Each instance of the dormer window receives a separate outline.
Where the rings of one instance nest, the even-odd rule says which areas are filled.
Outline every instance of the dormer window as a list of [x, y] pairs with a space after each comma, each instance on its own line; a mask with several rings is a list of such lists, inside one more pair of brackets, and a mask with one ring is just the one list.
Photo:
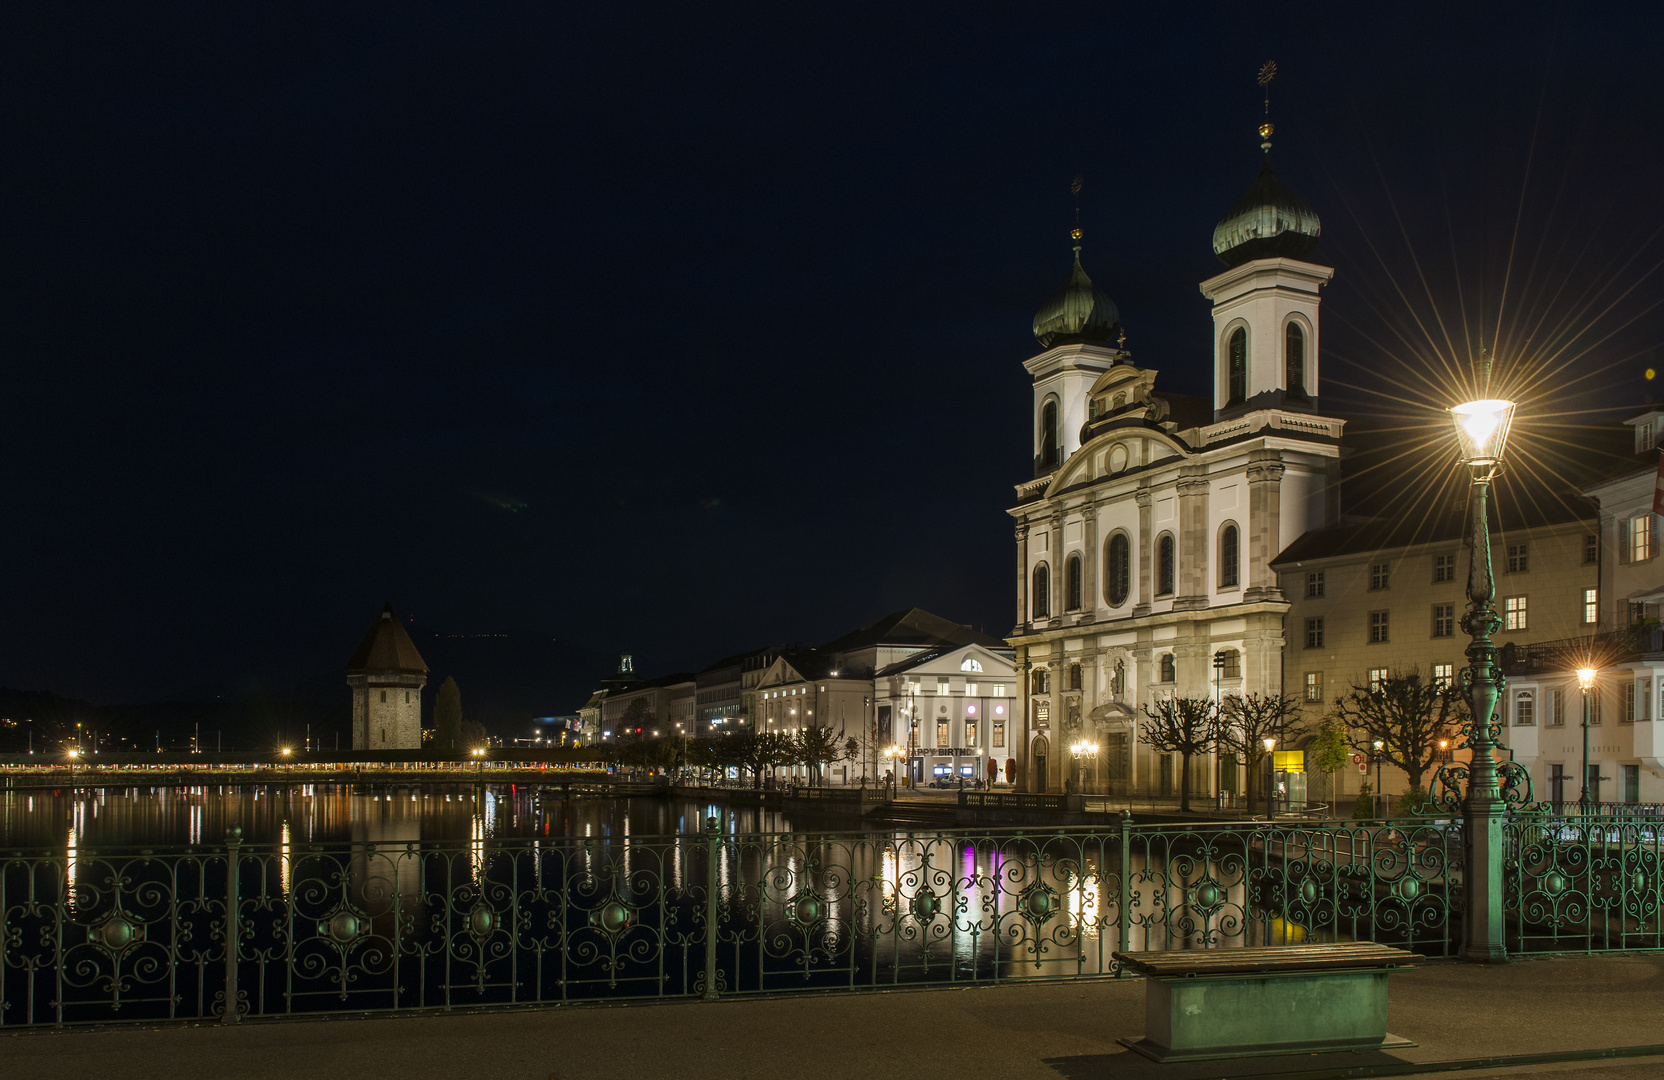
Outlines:
[[1636, 453], [1641, 453], [1655, 448], [1657, 444], [1655, 421], [1649, 420], [1636, 425], [1635, 429], [1636, 435]]

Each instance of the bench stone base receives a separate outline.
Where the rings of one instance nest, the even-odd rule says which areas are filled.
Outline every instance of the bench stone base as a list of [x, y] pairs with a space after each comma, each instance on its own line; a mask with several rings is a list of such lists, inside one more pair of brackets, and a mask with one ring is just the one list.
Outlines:
[[1121, 1044], [1157, 1062], [1168, 1062], [1348, 1051], [1376, 1051], [1417, 1045], [1386, 1033], [1388, 970], [1375, 969], [1351, 971], [1341, 970], [1147, 979], [1146, 1034], [1142, 1040], [1120, 1039]]

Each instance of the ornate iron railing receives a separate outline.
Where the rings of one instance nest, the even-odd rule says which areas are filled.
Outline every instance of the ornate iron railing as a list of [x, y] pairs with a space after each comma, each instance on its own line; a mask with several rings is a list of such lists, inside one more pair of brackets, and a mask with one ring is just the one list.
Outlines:
[[[0, 1025], [7, 1026], [455, 1008], [623, 997], [664, 997], [1115, 976], [1114, 950], [1218, 948], [1367, 938], [1441, 956], [1455, 953], [1463, 880], [1459, 831], [1445, 822], [1341, 822], [1132, 827], [1127, 818], [1109, 829], [733, 834], [713, 827], [694, 835], [465, 842], [460, 844], [354, 843], [340, 848], [227, 842], [193, 849], [0, 852]], [[1510, 897], [1518, 948], [1659, 948], [1657, 835], [1631, 823], [1513, 822]]]

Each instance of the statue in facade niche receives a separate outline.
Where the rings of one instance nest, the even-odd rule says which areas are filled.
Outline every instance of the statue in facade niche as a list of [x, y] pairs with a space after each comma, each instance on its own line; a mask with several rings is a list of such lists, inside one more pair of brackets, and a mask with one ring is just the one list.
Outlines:
[[1111, 698], [1117, 702], [1124, 702], [1125, 698], [1126, 682], [1125, 663], [1123, 659], [1118, 658], [1115, 662], [1113, 675], [1110, 684]]

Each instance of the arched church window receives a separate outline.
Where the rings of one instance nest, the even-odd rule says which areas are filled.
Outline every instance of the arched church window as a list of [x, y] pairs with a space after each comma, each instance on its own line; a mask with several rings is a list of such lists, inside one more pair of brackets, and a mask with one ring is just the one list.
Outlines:
[[1112, 607], [1119, 607], [1127, 601], [1130, 589], [1130, 543], [1126, 532], [1117, 532], [1109, 540], [1106, 546], [1105, 569], [1106, 578], [1105, 582], [1106, 598]]
[[1034, 568], [1032, 578], [1032, 618], [1037, 619], [1049, 618], [1049, 569], [1046, 563], [1040, 563]]
[[1230, 336], [1228, 346], [1228, 404], [1238, 404], [1245, 401], [1247, 388], [1247, 359], [1246, 332], [1244, 328], [1239, 327]]
[[1176, 682], [1176, 667], [1173, 653], [1163, 653], [1160, 659], [1159, 670], [1159, 681], [1166, 683]]
[[1306, 398], [1304, 382], [1304, 335], [1302, 327], [1292, 320], [1287, 326], [1286, 332], [1285, 351], [1286, 383], [1289, 396], [1297, 398]]
[[1079, 555], [1070, 555], [1066, 563], [1066, 611], [1076, 611], [1081, 608], [1082, 592], [1081, 584], [1082, 572], [1082, 562]]
[[1221, 588], [1233, 588], [1239, 585], [1239, 532], [1235, 523], [1228, 523], [1221, 532], [1219, 546], [1219, 584]]
[[1046, 470], [1055, 469], [1060, 463], [1060, 450], [1058, 418], [1058, 403], [1054, 400], [1049, 400], [1043, 406], [1040, 439], [1040, 449], [1041, 469]]
[[1171, 534], [1163, 534], [1157, 541], [1157, 586], [1156, 591], [1157, 595], [1171, 595], [1175, 588], [1175, 550], [1174, 539]]

